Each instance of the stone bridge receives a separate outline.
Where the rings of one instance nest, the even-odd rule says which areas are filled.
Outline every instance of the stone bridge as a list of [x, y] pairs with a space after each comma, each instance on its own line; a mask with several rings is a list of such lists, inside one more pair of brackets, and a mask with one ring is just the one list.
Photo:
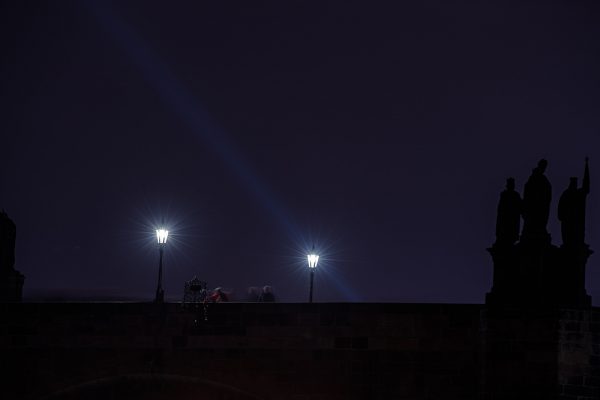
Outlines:
[[87, 399], [130, 400], [322, 399], [536, 399], [590, 400], [600, 398], [600, 309], [520, 308], [491, 308], [481, 305], [346, 303], [224, 303], [189, 309], [180, 304], [124, 303], [0, 303], [0, 365], [2, 369], [2, 399], [47, 400]]

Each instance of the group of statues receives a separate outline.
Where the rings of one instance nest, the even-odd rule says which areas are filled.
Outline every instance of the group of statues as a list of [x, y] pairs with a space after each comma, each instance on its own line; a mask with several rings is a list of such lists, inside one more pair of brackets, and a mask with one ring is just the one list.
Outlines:
[[[552, 194], [552, 187], [545, 173], [548, 163], [545, 159], [541, 159], [538, 163], [525, 185], [522, 200], [519, 193], [515, 189], [515, 178], [507, 178], [506, 188], [501, 194], [498, 208], [496, 228], [496, 245], [511, 245], [518, 241], [549, 241], [549, 235], [546, 228], [550, 212], [550, 206]], [[588, 161], [586, 157], [582, 187], [578, 187], [578, 177], [571, 177], [569, 186], [561, 195], [558, 206], [558, 218], [561, 223], [561, 230], [563, 245], [571, 247], [584, 245], [585, 231], [585, 216], [586, 198], [590, 190], [590, 179]], [[523, 219], [523, 230], [520, 232], [521, 218]]]

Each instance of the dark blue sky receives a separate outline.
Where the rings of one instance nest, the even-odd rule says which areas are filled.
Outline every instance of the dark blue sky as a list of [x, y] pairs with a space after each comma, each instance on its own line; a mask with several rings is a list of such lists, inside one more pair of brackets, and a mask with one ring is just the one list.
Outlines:
[[[305, 301], [308, 289], [305, 253], [314, 243], [323, 258], [316, 276], [315, 298], [320, 301], [482, 302], [491, 285], [492, 263], [486, 249], [494, 240], [495, 209], [506, 177], [515, 176], [519, 192], [540, 157], [549, 159], [547, 174], [554, 188], [550, 229], [555, 244], [561, 244], [555, 206], [571, 175], [582, 175], [584, 156], [589, 155], [593, 187], [589, 198], [587, 241], [600, 252], [600, 210], [597, 201], [600, 171], [600, 9], [594, 1], [562, 2], [437, 2], [373, 5], [362, 2], [177, 2], [141, 1], [97, 2], [3, 2], [0, 10], [2, 139], [0, 163], [0, 204], [18, 225], [16, 268], [26, 275], [25, 296], [52, 293], [153, 297], [158, 259], [153, 230], [163, 218], [173, 234], [166, 251], [165, 282], [167, 298], [181, 298], [183, 282], [196, 274], [213, 286], [223, 286], [242, 296], [246, 287], [271, 284], [281, 300]], [[588, 291], [600, 305], [600, 263], [595, 254], [588, 263]]]

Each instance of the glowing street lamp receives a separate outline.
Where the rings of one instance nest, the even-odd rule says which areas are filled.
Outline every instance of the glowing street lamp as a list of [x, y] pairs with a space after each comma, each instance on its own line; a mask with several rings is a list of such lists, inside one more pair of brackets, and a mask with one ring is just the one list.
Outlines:
[[313, 295], [313, 289], [314, 271], [316, 268], [318, 263], [319, 257], [319, 255], [314, 254], [314, 246], [311, 254], [307, 255], [308, 262], [308, 266], [310, 271], [310, 280], [309, 299], [309, 303], [312, 303]]
[[163, 258], [164, 248], [166, 244], [168, 236], [168, 230], [162, 228], [156, 230], [156, 234], [159, 247], [159, 263], [158, 278], [158, 282], [155, 299], [155, 303], [160, 303], [164, 302], [164, 291], [162, 287], [162, 280]]

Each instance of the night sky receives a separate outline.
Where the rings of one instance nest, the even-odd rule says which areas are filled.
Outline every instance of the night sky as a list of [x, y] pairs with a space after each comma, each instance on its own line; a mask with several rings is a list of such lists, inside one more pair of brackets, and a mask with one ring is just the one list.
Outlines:
[[238, 1], [96, 1], [3, 2], [0, 11], [1, 62], [0, 67], [0, 205], [17, 224], [16, 268], [25, 275], [25, 298], [92, 298], [153, 299], [159, 261], [154, 229], [163, 223], [172, 233], [165, 252], [165, 289], [168, 300], [181, 300], [184, 282], [196, 275], [211, 287], [222, 286], [242, 299], [248, 286], [272, 285], [277, 298], [284, 301], [307, 301], [308, 291], [307, 253], [313, 245], [321, 258], [315, 278], [315, 301], [483, 302], [492, 280], [492, 260], [486, 250], [494, 241], [497, 202], [507, 177], [514, 176], [519, 193], [540, 157], [549, 159], [547, 174], [554, 188], [549, 228], [555, 245], [562, 243], [555, 207], [571, 176], [583, 176], [584, 158], [589, 155], [593, 190], [588, 198], [587, 241], [597, 253], [588, 260], [587, 288], [597, 306], [600, 302], [600, 10], [596, 1], [528, 2], [518, 1], [452, 2], [442, 0], [374, 5], [370, 2]]

